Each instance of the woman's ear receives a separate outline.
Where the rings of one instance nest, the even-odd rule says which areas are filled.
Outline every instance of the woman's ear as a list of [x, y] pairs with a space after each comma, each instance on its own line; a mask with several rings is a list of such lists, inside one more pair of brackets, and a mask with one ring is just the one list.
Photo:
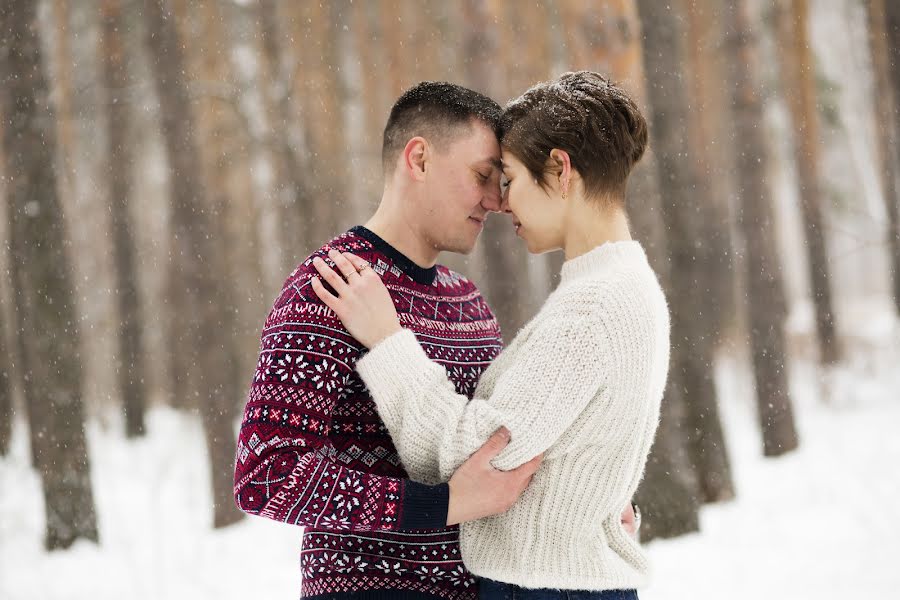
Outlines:
[[572, 169], [569, 154], [565, 151], [557, 148], [551, 149], [550, 157], [551, 163], [554, 168], [554, 173], [558, 178], [560, 189], [564, 198], [568, 196], [572, 175]]
[[422, 137], [418, 136], [410, 139], [407, 143], [402, 154], [404, 171], [413, 179], [417, 181], [423, 181], [425, 177], [426, 167], [429, 157], [429, 149], [428, 142]]

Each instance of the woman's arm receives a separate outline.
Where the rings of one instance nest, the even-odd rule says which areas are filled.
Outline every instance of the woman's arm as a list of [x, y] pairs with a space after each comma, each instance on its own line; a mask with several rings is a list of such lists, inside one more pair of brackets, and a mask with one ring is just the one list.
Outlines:
[[597, 323], [584, 316], [566, 316], [565, 321], [546, 316], [518, 346], [515, 360], [498, 378], [489, 397], [476, 397], [470, 401], [456, 392], [443, 367], [429, 359], [410, 330], [400, 331], [381, 342], [357, 363], [357, 369], [365, 382], [404, 460], [404, 454], [420, 463], [436, 463], [441, 480], [446, 480], [499, 426], [505, 426], [511, 433], [511, 442], [492, 462], [500, 470], [511, 470], [547, 450], [573, 423], [602, 385], [606, 373], [597, 353], [596, 333]]
[[489, 398], [478, 396], [471, 401], [456, 392], [443, 368], [429, 359], [410, 331], [401, 329], [391, 297], [378, 276], [359, 257], [330, 253], [343, 278], [319, 260], [314, 266], [338, 295], [332, 294], [314, 279], [313, 287], [320, 299], [332, 309], [355, 338], [373, 350], [357, 363], [357, 369], [370, 391], [403, 461], [421, 465], [434, 465], [444, 480], [502, 424], [511, 432], [511, 442], [493, 462], [497, 468], [508, 470], [523, 464], [550, 447], [574, 421], [601, 386], [607, 370], [602, 364], [598, 332], [601, 328], [596, 312], [568, 314], [561, 309], [542, 311], [537, 324], [529, 329], [527, 339], [519, 340], [515, 361], [499, 376]]

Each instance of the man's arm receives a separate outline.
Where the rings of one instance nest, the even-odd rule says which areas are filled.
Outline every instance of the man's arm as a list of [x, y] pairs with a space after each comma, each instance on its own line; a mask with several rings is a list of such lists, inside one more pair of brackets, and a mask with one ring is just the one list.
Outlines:
[[447, 485], [427, 486], [407, 479], [373, 474], [347, 468], [335, 459], [336, 452], [328, 437], [333, 412], [361, 349], [326, 307], [304, 293], [309, 291], [301, 275], [301, 282], [293, 282], [286, 287], [269, 316], [263, 330], [258, 364], [244, 412], [237, 444], [234, 493], [237, 505], [245, 512], [292, 524], [341, 530], [395, 530], [440, 528], [445, 526], [449, 493]]
[[512, 505], [524, 489], [537, 466], [537, 462], [509, 472], [496, 471], [489, 463], [509, 442], [509, 435], [498, 434], [484, 445], [484, 451], [464, 463], [449, 484], [429, 486], [404, 478], [376, 475], [347, 468], [336, 461], [328, 435], [332, 413], [361, 349], [326, 307], [304, 295], [305, 288], [287, 287], [273, 309], [263, 329], [259, 360], [239, 432], [235, 470], [235, 499], [239, 508], [247, 513], [297, 525], [349, 531], [435, 529], [502, 512]]

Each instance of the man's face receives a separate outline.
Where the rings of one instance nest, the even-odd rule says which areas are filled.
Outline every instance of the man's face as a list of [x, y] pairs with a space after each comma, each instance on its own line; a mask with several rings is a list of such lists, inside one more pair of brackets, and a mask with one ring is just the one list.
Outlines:
[[426, 168], [426, 193], [423, 219], [423, 230], [436, 249], [466, 254], [472, 251], [489, 212], [500, 210], [500, 147], [494, 132], [486, 125], [473, 120], [472, 125], [445, 148], [434, 153]]

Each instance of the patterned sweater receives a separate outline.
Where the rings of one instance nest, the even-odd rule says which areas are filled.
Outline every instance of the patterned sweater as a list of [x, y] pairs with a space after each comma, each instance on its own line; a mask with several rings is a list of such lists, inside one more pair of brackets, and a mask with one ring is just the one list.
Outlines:
[[416, 464], [426, 482], [446, 481], [452, 472], [502, 424], [511, 431], [511, 442], [492, 462], [498, 469], [509, 470], [544, 452], [544, 461], [522, 496], [508, 512], [461, 525], [461, 547], [466, 566], [476, 575], [529, 588], [558, 588], [576, 590], [632, 589], [645, 584], [649, 567], [643, 551], [620, 524], [621, 509], [636, 491], [655, 432], [669, 363], [669, 318], [665, 297], [638, 241], [607, 243], [564, 263], [560, 283], [539, 312], [483, 374], [473, 398], [458, 395], [443, 370], [425, 355], [408, 331], [400, 331], [378, 344], [357, 365], [405, 462]]
[[497, 322], [475, 285], [441, 265], [427, 269], [419, 267], [369, 230], [357, 226], [310, 255], [290, 274], [262, 329], [259, 359], [241, 424], [235, 466], [235, 500], [245, 512], [304, 527], [301, 559], [303, 598], [431, 598], [474, 600], [476, 584], [461, 562], [457, 527], [446, 528], [448, 489], [446, 484], [427, 485], [413, 481], [384, 425], [367, 390], [354, 369], [365, 350], [314, 293], [308, 281], [316, 273], [311, 260], [317, 255], [326, 260], [329, 248], [352, 252], [369, 261], [391, 291], [403, 326], [416, 334], [427, 356], [443, 366], [457, 393], [470, 397], [482, 373], [503, 346]]

